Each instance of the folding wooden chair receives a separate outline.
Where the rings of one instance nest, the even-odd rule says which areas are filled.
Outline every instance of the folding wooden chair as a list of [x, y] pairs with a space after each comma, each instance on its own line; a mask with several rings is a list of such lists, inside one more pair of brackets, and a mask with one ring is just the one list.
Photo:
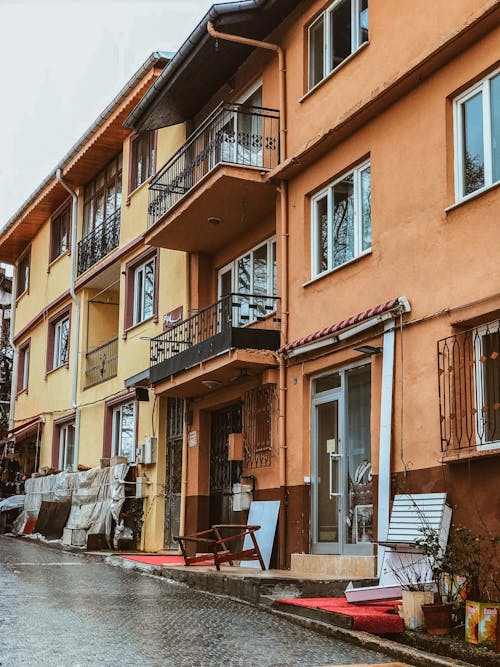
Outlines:
[[[255, 531], [259, 530], [261, 526], [255, 525], [225, 524], [214, 525], [209, 529], [185, 536], [174, 536], [180, 547], [186, 566], [199, 562], [204, 562], [208, 559], [213, 558], [216, 569], [220, 571], [220, 564], [228, 562], [232, 567], [235, 560], [258, 560], [262, 570], [266, 569], [255, 535]], [[197, 549], [194, 556], [188, 555], [188, 544], [194, 544], [205, 549], [205, 553], [200, 554]], [[248, 534], [253, 545], [245, 550], [241, 545]], [[226, 530], [237, 530], [238, 532], [225, 535]], [[230, 543], [236, 541], [235, 550], [231, 549]]]

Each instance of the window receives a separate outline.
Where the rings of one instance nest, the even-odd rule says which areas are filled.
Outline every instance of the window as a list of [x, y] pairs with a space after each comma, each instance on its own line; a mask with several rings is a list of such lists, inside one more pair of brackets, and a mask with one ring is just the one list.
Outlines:
[[258, 296], [273, 297], [276, 293], [276, 240], [274, 237], [252, 249], [226, 266], [219, 270], [218, 281], [219, 300], [232, 293], [238, 296], [231, 301], [234, 303], [232, 316], [237, 325], [248, 324], [255, 320], [269, 315], [276, 310], [276, 300], [271, 298], [265, 299]]
[[155, 311], [155, 272], [156, 258], [154, 257], [139, 266], [134, 271], [134, 302], [133, 323], [134, 325], [152, 317]]
[[75, 423], [70, 423], [61, 426], [58, 428], [59, 442], [59, 461], [58, 466], [59, 470], [65, 470], [69, 469], [74, 470], [75, 460], [74, 462], [75, 454]]
[[84, 197], [84, 208], [83, 235], [85, 236], [90, 233], [116, 212], [120, 211], [121, 204], [122, 184], [122, 154], [120, 153], [93, 180], [85, 186]]
[[47, 362], [46, 367], [47, 373], [69, 363], [70, 316], [70, 310], [68, 307], [66, 310], [57, 314], [49, 320], [47, 355]]
[[125, 314], [124, 323], [125, 331], [151, 318], [157, 321], [158, 313], [158, 288], [160, 261], [160, 250], [147, 250], [134, 258], [125, 266]]
[[477, 430], [477, 444], [490, 446], [494, 443], [500, 446], [500, 327], [493, 324], [478, 328], [475, 337], [475, 365], [476, 403], [478, 419]]
[[18, 359], [17, 384], [17, 392], [27, 391], [28, 389], [29, 372], [30, 354], [30, 340], [28, 340], [19, 348]]
[[500, 181], [500, 72], [497, 71], [477, 84], [455, 100], [455, 156], [456, 176], [455, 181], [456, 199], [460, 200], [475, 192]]
[[370, 251], [371, 247], [371, 188], [370, 165], [365, 163], [333, 183], [312, 198], [312, 276], [315, 277], [340, 266]]
[[126, 456], [129, 462], [133, 462], [135, 458], [136, 432], [136, 417], [135, 402], [128, 402], [120, 405], [114, 408], [112, 414], [112, 456]]
[[67, 206], [51, 220], [51, 237], [50, 262], [54, 261], [58, 257], [69, 250], [70, 236], [71, 206]]
[[155, 169], [156, 131], [148, 131], [141, 133], [134, 138], [131, 143], [131, 152], [130, 175], [129, 192], [133, 191], [154, 174]]
[[30, 264], [30, 249], [20, 258], [17, 268], [17, 283], [16, 298], [17, 298], [29, 290]]
[[309, 90], [317, 84], [363, 44], [368, 40], [368, 0], [337, 0], [315, 20], [309, 28]]

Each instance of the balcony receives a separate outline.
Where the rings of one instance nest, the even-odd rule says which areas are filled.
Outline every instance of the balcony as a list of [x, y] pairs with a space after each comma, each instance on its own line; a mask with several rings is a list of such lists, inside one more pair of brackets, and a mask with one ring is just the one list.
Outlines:
[[150, 232], [147, 239], [148, 243], [178, 250], [211, 252], [230, 241], [270, 212], [275, 212], [275, 188], [265, 180], [265, 173], [279, 164], [279, 112], [271, 109], [233, 104], [223, 104], [216, 109], [151, 181], [149, 189], [148, 225]]
[[115, 338], [92, 350], [86, 354], [85, 381], [85, 389], [112, 378], [117, 375], [118, 357], [118, 338]]
[[457, 334], [438, 341], [438, 369], [441, 436], [441, 446], [445, 459], [453, 460], [465, 456], [472, 456], [489, 452], [500, 451], [500, 319]]
[[223, 298], [154, 338], [150, 342], [150, 378], [152, 383], [157, 383], [169, 377], [191, 368], [201, 362], [233, 349], [274, 351], [279, 348], [280, 340], [279, 298], [274, 296], [231, 293]]
[[102, 223], [95, 228], [79, 241], [78, 246], [78, 256], [77, 273], [80, 275], [96, 264], [113, 250], [118, 247], [120, 238], [120, 210], [118, 209], [112, 214]]

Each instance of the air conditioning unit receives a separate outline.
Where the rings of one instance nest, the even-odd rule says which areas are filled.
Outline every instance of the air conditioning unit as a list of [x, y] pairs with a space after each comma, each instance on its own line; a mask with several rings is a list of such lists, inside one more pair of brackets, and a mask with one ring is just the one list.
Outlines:
[[144, 446], [144, 457], [142, 462], [144, 465], [148, 465], [156, 463], [157, 443], [157, 437], [145, 437]]

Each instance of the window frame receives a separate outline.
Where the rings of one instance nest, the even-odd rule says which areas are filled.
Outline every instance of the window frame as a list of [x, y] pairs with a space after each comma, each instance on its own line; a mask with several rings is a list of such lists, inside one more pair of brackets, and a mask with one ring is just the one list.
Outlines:
[[[22, 296], [27, 293], [29, 294], [30, 287], [31, 269], [31, 246], [27, 246], [29, 247], [21, 254], [18, 260], [16, 268], [16, 301]], [[19, 291], [20, 284], [19, 280], [21, 265], [25, 261], [27, 262], [26, 271], [26, 283], [24, 286], [23, 291]]]
[[476, 447], [477, 451], [484, 451], [500, 449], [500, 436], [497, 440], [488, 441], [484, 439], [482, 440], [478, 431], [478, 421], [482, 418], [483, 424], [483, 428], [486, 434], [487, 428], [487, 411], [481, 418], [479, 405], [480, 406], [486, 405], [485, 396], [485, 366], [479, 361], [483, 355], [483, 336], [489, 333], [494, 334], [494, 330], [490, 332], [489, 325], [487, 324], [476, 327], [474, 331], [476, 336], [473, 353], [474, 357], [477, 361], [474, 365], [474, 376], [475, 392], [474, 396], [476, 412]]
[[23, 392], [28, 393], [29, 381], [30, 354], [31, 342], [31, 338], [27, 338], [20, 347], [19, 345], [18, 352], [17, 381], [16, 386], [16, 393], [19, 394]]
[[[159, 301], [160, 253], [160, 248], [147, 249], [126, 263], [124, 272], [125, 276], [125, 293], [124, 316], [124, 328], [123, 337], [127, 338], [127, 332], [137, 326], [149, 321], [158, 322]], [[151, 316], [146, 319], [134, 323], [135, 307], [135, 271], [146, 265], [153, 257], [155, 262], [153, 313]]]
[[[70, 254], [71, 248], [71, 219], [72, 215], [71, 202], [69, 199], [51, 216], [50, 229], [49, 265], [49, 266], [64, 254]], [[56, 240], [56, 236], [54, 230], [56, 223], [66, 214], [68, 214], [67, 227], [67, 247], [63, 250], [59, 249], [55, 255], [54, 249]]]
[[[84, 202], [83, 209], [82, 238], [85, 238], [106, 222], [111, 216], [121, 211], [123, 178], [123, 154], [121, 150], [115, 157], [111, 160], [85, 185], [83, 195]], [[103, 199], [103, 217], [100, 222], [96, 222], [96, 217], [98, 209], [96, 205], [97, 198], [102, 195]], [[112, 185], [114, 189], [114, 199], [112, 212], [107, 210], [107, 193], [111, 188]], [[114, 168], [113, 174], [108, 177], [108, 169]], [[98, 185], [102, 178], [102, 186]]]
[[[146, 182], [156, 173], [157, 157], [157, 142], [158, 134], [157, 130], [149, 130], [132, 135], [130, 140], [129, 149], [128, 190], [128, 196], [130, 196]], [[152, 159], [149, 165], [149, 174], [139, 182], [137, 182], [137, 157], [135, 152], [138, 142], [142, 139], [144, 134], [148, 134], [152, 139], [152, 144], [149, 145], [150, 152], [152, 153]]]
[[[133, 412], [133, 435], [132, 458], [127, 458], [129, 463], [135, 463], [136, 457], [137, 439], [138, 413], [137, 400], [126, 400], [110, 408], [111, 412], [111, 456], [124, 456], [121, 452], [122, 434], [122, 426], [123, 408], [125, 407], [132, 406]], [[117, 427], [117, 420], [119, 423], [119, 427]]]
[[238, 262], [246, 256], [251, 255], [251, 270], [250, 272], [252, 284], [249, 294], [254, 294], [253, 283], [253, 253], [267, 245], [267, 251], [268, 273], [267, 280], [268, 292], [265, 296], [271, 296], [275, 297], [277, 294], [277, 273], [273, 269], [273, 247], [274, 245], [276, 259], [277, 257], [277, 238], [275, 235], [254, 246], [220, 268], [217, 273], [217, 296], [219, 300], [222, 298], [221, 285], [222, 287], [222, 277], [228, 270], [232, 270], [232, 284], [231, 291], [235, 293], [240, 293], [237, 288], [238, 268]]
[[[497, 68], [470, 87], [453, 100], [454, 148], [455, 203], [459, 203], [466, 200], [499, 183], [500, 179], [493, 181], [492, 139], [491, 104], [491, 81], [500, 75], [500, 68]], [[463, 181], [464, 171], [464, 158], [463, 115], [462, 110], [464, 104], [481, 92], [482, 97], [483, 144], [484, 166], [484, 185], [470, 193], [464, 193], [464, 185]]]
[[[156, 277], [156, 256], [153, 255], [133, 270], [134, 279], [133, 298], [133, 312], [132, 325], [135, 326], [154, 317], [155, 311]], [[146, 296], [145, 287], [146, 266], [153, 264], [153, 286], [152, 309], [151, 314], [146, 316], [145, 311]], [[140, 287], [139, 284], [139, 277], [142, 276]]]
[[[335, 0], [316, 16], [307, 27], [307, 92], [311, 91], [355, 53], [366, 43], [369, 41], [369, 26], [367, 29], [367, 39], [361, 42], [360, 9], [362, 0]], [[332, 53], [331, 14], [344, 2], [350, 2], [351, 20], [351, 49], [349, 54], [334, 67], [330, 67]], [[314, 27], [321, 21], [323, 21], [323, 61], [322, 66], [323, 74], [321, 78], [314, 83], [312, 79], [311, 36]], [[353, 22], [353, 17], [357, 18]]]
[[[71, 341], [71, 306], [68, 307], [51, 317], [48, 322], [47, 352], [46, 369], [46, 375], [63, 367], [69, 368]], [[57, 334], [58, 328], [64, 321], [68, 321], [68, 332], [67, 359], [58, 365], [55, 365], [57, 345]]]
[[[75, 414], [73, 413], [53, 421], [52, 447], [52, 466], [60, 470], [64, 470], [68, 467], [67, 454], [67, 441], [64, 443], [61, 442], [61, 436], [63, 433], [68, 434], [68, 429], [72, 427], [74, 431], [73, 438], [73, 460], [71, 464], [72, 471], [76, 471], [77, 465], [77, 452], [75, 446], [75, 429], [76, 423]], [[62, 451], [63, 443], [64, 445], [64, 451]]]
[[[371, 237], [370, 247], [363, 250], [362, 245], [363, 220], [362, 215], [362, 204], [361, 200], [362, 190], [361, 175], [366, 169], [370, 169], [370, 193], [371, 191], [371, 162], [369, 158], [336, 178], [326, 186], [311, 196], [310, 201], [311, 211], [310, 215], [311, 223], [311, 280], [315, 280], [343, 267], [372, 252], [373, 238]], [[351, 175], [353, 176], [354, 224], [354, 242], [353, 257], [339, 265], [333, 266], [333, 244], [331, 236], [331, 231], [333, 215], [333, 188]], [[322, 271], [318, 271], [320, 246], [317, 232], [318, 224], [316, 203], [327, 196], [327, 268]], [[370, 229], [372, 232], [372, 214], [370, 205]]]

